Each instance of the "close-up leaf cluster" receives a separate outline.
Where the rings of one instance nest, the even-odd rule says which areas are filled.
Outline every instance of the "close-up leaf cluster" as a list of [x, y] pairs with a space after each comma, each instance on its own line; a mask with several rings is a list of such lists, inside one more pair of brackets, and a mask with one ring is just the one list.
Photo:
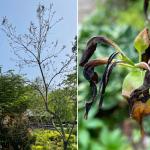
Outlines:
[[[79, 148], [82, 150], [93, 149], [93, 150], [97, 149], [112, 150], [132, 150], [136, 149], [141, 150], [146, 150], [149, 148], [149, 144], [142, 142], [139, 127], [134, 120], [131, 119], [129, 113], [128, 103], [122, 95], [122, 88], [125, 89], [126, 85], [128, 86], [133, 85], [138, 87], [142, 84], [143, 80], [144, 74], [140, 82], [139, 75], [136, 75], [137, 79], [130, 75], [133, 71], [127, 67], [122, 67], [118, 66], [113, 69], [109, 82], [104, 95], [104, 102], [102, 107], [103, 108], [99, 110], [97, 106], [97, 102], [92, 106], [87, 120], [84, 120], [85, 104], [91, 96], [91, 90], [89, 84], [86, 80], [83, 75], [83, 71], [82, 67], [79, 67], [79, 89], [78, 87], [79, 93], [78, 99], [79, 105]], [[80, 60], [87, 43], [92, 37], [99, 36], [109, 37], [109, 39], [112, 39], [135, 64], [138, 63], [141, 58], [142, 50], [146, 50], [149, 45], [147, 45], [137, 36], [144, 27], [144, 22], [145, 22], [143, 11], [143, 2], [139, 1], [125, 1], [123, 0], [119, 1], [112, 0], [104, 2], [105, 10], [102, 6], [103, 2], [97, 4], [96, 10], [95, 10], [88, 16], [86, 18], [80, 26], [79, 35], [79, 62]], [[98, 44], [97, 48], [92, 57], [92, 59], [101, 59], [110, 56], [114, 51], [112, 48], [102, 44]], [[143, 125], [147, 133], [146, 140], [150, 141], [149, 140], [149, 132], [145, 125], [149, 123], [148, 117], [144, 119]], [[100, 66], [95, 68], [95, 70], [101, 78], [104, 71], [104, 67]], [[98, 94], [95, 101], [99, 100], [99, 96]], [[91, 128], [88, 124], [92, 124]], [[127, 75], [130, 80], [127, 80]], [[119, 141], [121, 142], [114, 142]]]

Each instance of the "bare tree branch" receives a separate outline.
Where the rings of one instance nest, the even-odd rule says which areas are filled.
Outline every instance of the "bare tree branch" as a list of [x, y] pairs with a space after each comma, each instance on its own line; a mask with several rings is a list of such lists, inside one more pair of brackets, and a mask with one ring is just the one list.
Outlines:
[[[75, 125], [74, 123], [70, 129], [69, 138], [66, 137], [65, 130], [63, 125], [62, 120], [59, 114], [53, 110], [50, 109], [49, 104], [48, 104], [50, 100], [48, 96], [50, 92], [50, 86], [53, 86], [53, 82], [55, 81], [56, 77], [60, 75], [64, 75], [70, 71], [68, 66], [72, 67], [72, 63], [74, 59], [75, 55], [73, 54], [70, 56], [64, 56], [63, 62], [59, 62], [60, 61], [56, 59], [65, 48], [65, 46], [64, 46], [60, 49], [58, 49], [58, 41], [54, 42], [50, 42], [48, 41], [50, 34], [49, 34], [51, 29], [63, 19], [64, 18], [60, 18], [55, 21], [54, 22], [54, 17], [56, 12], [53, 9], [53, 4], [50, 4], [49, 8], [48, 9], [43, 5], [39, 4], [39, 5], [36, 11], [37, 15], [37, 20], [38, 20], [37, 24], [30, 22], [30, 26], [28, 28], [28, 32], [24, 34], [17, 34], [16, 29], [16, 27], [13, 27], [8, 21], [6, 17], [5, 16], [2, 22], [2, 29], [8, 38], [10, 45], [18, 59], [19, 59], [19, 66], [36, 66], [39, 70], [40, 74], [39, 73], [38, 77], [40, 76], [40, 86], [37, 82], [29, 81], [25, 82], [31, 85], [34, 89], [38, 91], [44, 103], [45, 109], [47, 112], [55, 118], [57, 123], [56, 124], [53, 118], [52, 121], [53, 125], [55, 129], [55, 130], [59, 132], [61, 136], [64, 143], [68, 143], [73, 129]], [[58, 122], [60, 129], [56, 126]], [[58, 69], [57, 66], [58, 62], [59, 64], [60, 63]]]

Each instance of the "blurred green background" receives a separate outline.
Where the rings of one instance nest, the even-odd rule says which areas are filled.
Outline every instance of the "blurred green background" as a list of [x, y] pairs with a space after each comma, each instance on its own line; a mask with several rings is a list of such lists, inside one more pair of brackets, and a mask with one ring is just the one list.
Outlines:
[[[122, 83], [124, 78], [127, 74], [129, 70], [124, 68], [116, 67], [111, 75], [110, 80], [108, 84], [104, 98], [103, 111], [99, 112], [96, 105], [90, 111], [88, 120], [84, 120], [84, 111], [85, 101], [89, 99], [90, 95], [89, 83], [84, 79], [82, 71], [84, 70], [80, 66], [78, 71], [79, 85], [78, 89], [79, 113], [79, 149], [82, 150], [150, 150], [150, 136], [149, 138], [150, 131], [149, 124], [150, 126], [150, 121], [149, 117], [145, 118], [144, 123], [144, 127], [147, 133], [147, 135], [142, 142], [140, 132], [138, 124], [133, 120], [129, 118], [128, 105], [125, 99], [121, 95], [121, 91]], [[92, 1], [96, 3], [96, 7], [90, 12], [88, 14], [79, 25], [78, 54], [78, 60], [80, 60], [82, 53], [86, 46], [87, 41], [93, 36], [102, 35], [107, 37], [115, 41], [134, 62], [138, 62], [138, 56], [133, 46], [133, 42], [137, 34], [146, 26], [150, 26], [146, 21], [144, 16], [143, 7], [144, 0], [98, 0], [96, 1]], [[100, 45], [94, 54], [93, 58], [98, 58], [105, 56], [109, 56], [114, 50], [104, 45]], [[98, 67], [97, 70], [100, 75], [102, 75], [104, 67]], [[96, 99], [99, 99], [98, 95]]]

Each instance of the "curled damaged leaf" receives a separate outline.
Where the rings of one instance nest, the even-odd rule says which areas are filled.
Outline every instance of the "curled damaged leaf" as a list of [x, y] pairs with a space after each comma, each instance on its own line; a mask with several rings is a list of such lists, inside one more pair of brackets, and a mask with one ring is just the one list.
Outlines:
[[108, 63], [107, 64], [107, 65], [103, 74], [102, 78], [100, 82], [100, 99], [99, 106], [101, 106], [103, 101], [103, 95], [105, 91], [105, 89], [109, 80], [109, 78], [113, 68], [117, 63], [118, 62], [113, 62], [112, 64], [113, 59], [120, 53], [118, 52], [114, 52], [107, 60], [107, 62], [105, 58], [105, 60], [95, 60], [88, 62], [90, 63], [85, 64], [83, 72], [85, 78], [89, 81], [92, 93], [92, 96], [90, 100], [86, 102], [85, 109], [86, 110], [85, 113], [84, 118], [87, 119], [88, 117], [88, 112], [89, 112], [94, 101], [96, 97], [97, 93], [97, 88], [96, 84], [98, 83], [98, 76], [96, 72], [94, 72], [94, 67], [104, 64]]
[[109, 58], [107, 64], [105, 68], [105, 70], [103, 74], [102, 78], [100, 82], [99, 91], [100, 99], [99, 104], [99, 108], [101, 108], [102, 107], [103, 99], [106, 87], [108, 83], [110, 75], [112, 71], [113, 67], [116, 67], [114, 66], [118, 63], [117, 62], [113, 62], [112, 64], [113, 59], [120, 53], [118, 52], [114, 52]]
[[145, 103], [144, 103], [140, 101], [136, 102], [133, 106], [132, 111], [132, 117], [139, 123], [142, 137], [144, 137], [145, 133], [143, 126], [143, 117], [149, 115], [150, 113], [150, 103], [148, 101]]
[[92, 81], [90, 84], [90, 86], [92, 90], [92, 98], [88, 101], [86, 102], [85, 107], [85, 113], [84, 118], [87, 119], [88, 117], [88, 112], [90, 111], [92, 104], [93, 104], [97, 94], [97, 90], [96, 83], [95, 85]]
[[[85, 50], [82, 56], [81, 60], [79, 64], [80, 66], [84, 67], [83, 74], [86, 80], [88, 80], [90, 84], [92, 96], [91, 96], [90, 100], [87, 101], [85, 107], [86, 107], [85, 118], [87, 118], [88, 114], [95, 99], [97, 94], [97, 87], [96, 85], [98, 81], [98, 75], [94, 70], [95, 67], [102, 65], [107, 64], [105, 69], [104, 73], [100, 82], [99, 92], [100, 96], [100, 100], [99, 104], [100, 108], [103, 102], [103, 98], [105, 91], [105, 89], [109, 80], [110, 75], [113, 69], [116, 65], [118, 63], [123, 61], [124, 60], [128, 62], [128, 63], [133, 65], [133, 62], [127, 57], [125, 55], [117, 44], [116, 44], [111, 40], [107, 38], [102, 36], [97, 36], [99, 37], [94, 37], [90, 39], [87, 43], [86, 49]], [[107, 59], [101, 59], [93, 60], [89, 61], [89, 60], [94, 53], [97, 47], [97, 44], [100, 43], [106, 44], [114, 48], [116, 52], [115, 52]], [[119, 53], [122, 59], [121, 61], [117, 61], [117, 62], [113, 60]]]
[[142, 54], [149, 46], [150, 44], [149, 35], [149, 31], [146, 27], [145, 29], [141, 31], [135, 39], [134, 42], [134, 46], [138, 52], [138, 53]]
[[109, 39], [105, 37], [101, 36], [96, 36], [98, 37], [94, 37], [89, 40], [86, 47], [85, 51], [84, 51], [79, 65], [83, 67], [89, 60], [94, 53], [96, 49], [98, 43], [106, 44], [113, 47], [116, 51], [116, 52], [120, 52], [121, 56], [123, 56], [123, 58], [127, 60], [132, 64], [133, 64], [131, 60], [125, 56], [119, 46]]
[[[86, 103], [86, 112], [84, 117], [86, 118], [84, 119], [87, 119], [89, 110], [90, 110], [93, 103], [95, 99], [97, 92], [96, 82], [97, 84], [98, 82], [98, 76], [96, 72], [94, 70], [95, 65], [95, 61], [91, 62], [90, 63], [85, 65], [83, 72], [83, 74], [86, 80], [87, 79], [89, 81], [92, 92], [92, 96], [90, 100], [87, 102]], [[97, 60], [96, 61], [97, 63]]]
[[[149, 92], [150, 86], [150, 47], [149, 32], [147, 28], [145, 28], [136, 38], [134, 42], [135, 47], [137, 50], [139, 54], [140, 62], [136, 64], [133, 63], [131, 59], [129, 59], [115, 43], [109, 39], [105, 37], [101, 36], [91, 38], [88, 42], [85, 51], [84, 51], [79, 65], [84, 68], [83, 70], [83, 74], [86, 80], [90, 83], [91, 91], [91, 96], [90, 100], [87, 101], [85, 107], [85, 117], [87, 120], [88, 114], [96, 98], [97, 94], [97, 85], [99, 82], [99, 109], [101, 109], [103, 103], [105, 91], [108, 84], [111, 73], [113, 69], [117, 64], [124, 67], [128, 67], [133, 68], [131, 69], [129, 74], [125, 77], [122, 88], [122, 95], [127, 99], [129, 106], [129, 114], [139, 123], [141, 131], [141, 134], [144, 135], [144, 130], [142, 125], [143, 117], [150, 114], [150, 96]], [[106, 44], [114, 48], [115, 52], [108, 57], [110, 58], [104, 58], [92, 60], [90, 60], [96, 49], [98, 43], [101, 43]], [[102, 65], [106, 65], [105, 69], [101, 77], [100, 79], [98, 73], [99, 72], [95, 72], [95, 68], [100, 66]]]
[[[97, 93], [97, 88], [96, 84], [98, 83], [98, 76], [96, 72], [94, 70], [95, 67], [102, 65], [107, 64], [106, 68], [107, 68], [104, 73], [105, 74], [107, 73], [107, 78], [104, 78], [104, 74], [103, 76], [103, 80], [100, 82], [103, 82], [102, 89], [102, 93], [100, 94], [103, 94], [108, 81], [108, 79], [110, 75], [112, 69], [111, 68], [109, 72], [108, 73], [107, 70], [114, 57], [122, 51], [114, 42], [107, 38], [102, 36], [98, 36], [100, 37], [95, 37], [91, 38], [88, 42], [85, 50], [83, 54], [79, 65], [83, 67], [84, 67], [83, 74], [85, 78], [85, 79], [89, 81], [92, 93], [91, 99], [87, 101], [85, 106], [86, 108], [85, 117], [87, 120], [88, 112], [89, 112], [94, 101], [96, 97]], [[109, 45], [113, 47], [117, 52], [111, 55], [109, 59], [100, 59], [89, 61], [90, 57], [92, 56], [96, 49], [98, 43], [101, 43]], [[122, 52], [121, 54], [123, 55]], [[110, 67], [112, 68], [114, 67]]]

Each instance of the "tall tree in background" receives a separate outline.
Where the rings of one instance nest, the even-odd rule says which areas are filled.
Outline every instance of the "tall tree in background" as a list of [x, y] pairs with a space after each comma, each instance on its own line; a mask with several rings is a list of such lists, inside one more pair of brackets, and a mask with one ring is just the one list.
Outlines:
[[2, 146], [2, 149], [11, 149], [18, 150], [23, 148], [26, 149], [30, 150], [31, 148], [31, 143], [34, 142], [34, 137], [32, 138], [28, 130], [28, 118], [25, 112], [27, 108], [30, 103], [30, 98], [31, 100], [34, 95], [32, 94], [31, 87], [25, 84], [24, 82], [24, 78], [19, 75], [15, 74], [11, 71], [7, 71], [9, 72], [3, 73], [1, 71], [0, 78], [0, 146]]
[[[65, 127], [62, 122], [61, 117], [54, 111], [49, 107], [51, 100], [50, 102], [48, 94], [56, 88], [54, 87], [58, 87], [58, 77], [61, 83], [62, 76], [64, 80], [66, 75], [70, 74], [72, 72], [76, 72], [73, 67], [73, 61], [76, 56], [76, 51], [73, 47], [71, 54], [67, 54], [65, 59], [64, 53], [65, 45], [58, 51], [58, 41], [52, 42], [54, 41], [49, 41], [50, 33], [51, 29], [53, 29], [56, 24], [60, 22], [63, 19], [61, 18], [55, 21], [54, 18], [56, 11], [53, 10], [53, 4], [50, 4], [50, 8], [46, 8], [42, 5], [40, 3], [36, 11], [37, 17], [37, 24], [31, 22], [26, 34], [18, 34], [14, 26], [8, 22], [7, 18], [4, 18], [2, 22], [2, 29], [6, 34], [10, 42], [10, 45], [13, 49], [14, 54], [18, 57], [18, 62], [20, 69], [24, 66], [33, 67], [37, 67], [39, 70], [39, 75], [34, 82], [29, 80], [28, 83], [32, 85], [39, 93], [45, 105], [45, 109], [51, 116], [52, 121], [55, 128], [60, 134], [64, 144], [64, 150], [66, 150], [69, 142], [69, 139], [75, 124], [75, 121], [74, 121], [68, 136], [67, 138], [65, 132]], [[64, 58], [62, 62], [60, 62], [60, 55], [63, 55]], [[52, 102], [55, 103], [55, 100]]]

